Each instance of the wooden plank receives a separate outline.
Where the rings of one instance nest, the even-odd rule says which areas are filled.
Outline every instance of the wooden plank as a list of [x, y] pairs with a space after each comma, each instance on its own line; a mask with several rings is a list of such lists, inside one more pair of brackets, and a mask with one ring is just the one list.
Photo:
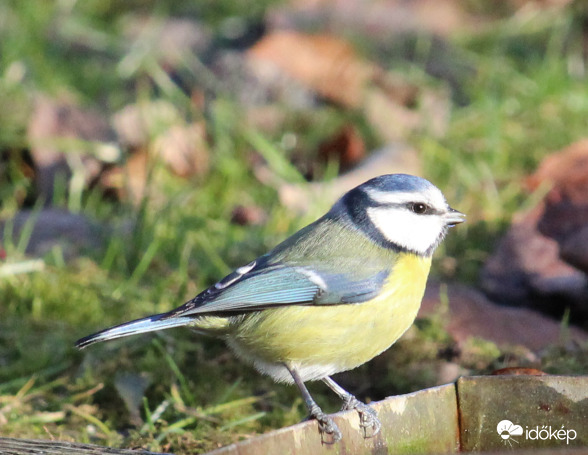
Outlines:
[[[588, 446], [588, 376], [531, 376], [518, 375], [514, 376], [485, 376], [460, 378], [457, 383], [460, 418], [462, 451], [504, 451], [514, 449], [567, 449], [580, 446]], [[498, 433], [499, 425], [503, 434]]]
[[6, 438], [0, 437], [0, 454], [5, 455], [31, 455], [35, 454], [52, 455], [72, 454], [87, 455], [98, 455], [102, 454], [121, 455], [168, 455], [141, 450], [119, 449], [89, 444], [74, 443], [62, 441], [41, 440]]
[[397, 396], [372, 404], [382, 424], [382, 431], [373, 438], [364, 438], [362, 430], [359, 426], [359, 417], [355, 411], [340, 412], [334, 415], [334, 420], [343, 434], [342, 440], [335, 444], [322, 444], [317, 423], [312, 420], [234, 444], [212, 451], [208, 455], [249, 455], [270, 454], [291, 455], [354, 454], [403, 454], [454, 453], [459, 450], [459, 432], [455, 384], [444, 385], [405, 395]]
[[[457, 383], [428, 389], [410, 394], [397, 396], [372, 404], [382, 424], [382, 432], [372, 438], [364, 438], [357, 413], [353, 410], [334, 414], [334, 419], [343, 434], [343, 440], [335, 444], [323, 444], [315, 420], [274, 431], [212, 451], [208, 455], [246, 455], [271, 454], [289, 455], [364, 454], [399, 454], [454, 453], [458, 451], [495, 451], [505, 453], [511, 450], [508, 441], [525, 453], [532, 448], [541, 449], [545, 455], [568, 454], [587, 454], [588, 450], [576, 447], [588, 444], [588, 376], [489, 376], [460, 378]], [[0, 455], [71, 454], [156, 455], [149, 451], [110, 448], [94, 445], [65, 442], [0, 438]], [[526, 431], [546, 427], [558, 430], [575, 430], [574, 439], [564, 440], [557, 438], [527, 440], [525, 433], [504, 439], [497, 431], [497, 424], [502, 420], [508, 420]]]
[[[359, 427], [359, 415], [354, 411], [340, 412], [333, 417], [343, 434], [343, 440], [335, 444], [323, 444], [316, 421], [307, 421], [291, 427], [281, 429], [210, 452], [209, 455], [247, 455], [270, 454], [290, 455], [351, 454], [396, 454], [455, 453], [459, 448], [459, 433], [455, 384], [450, 384], [409, 394], [397, 396], [372, 404], [382, 424], [382, 431], [373, 438], [364, 438], [363, 430]], [[0, 438], [0, 455], [49, 454], [73, 454], [154, 455], [154, 453], [140, 450], [117, 449], [93, 445], [56, 441], [30, 440], [6, 438]]]

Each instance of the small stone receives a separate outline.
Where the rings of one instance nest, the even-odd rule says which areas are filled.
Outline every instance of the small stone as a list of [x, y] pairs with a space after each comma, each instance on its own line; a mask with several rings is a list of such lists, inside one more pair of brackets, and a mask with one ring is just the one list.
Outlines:
[[2, 238], [2, 242], [10, 241], [16, 245], [25, 231], [32, 228], [25, 251], [28, 256], [42, 257], [49, 253], [55, 248], [60, 248], [65, 259], [72, 259], [80, 255], [85, 251], [98, 249], [103, 246], [103, 227], [80, 214], [74, 214], [62, 209], [47, 208], [39, 211], [24, 210], [16, 214], [14, 218], [0, 223], [0, 233], [4, 236], [6, 232], [12, 232], [12, 239]]
[[[446, 316], [447, 320], [446, 328], [451, 336], [461, 345], [473, 336], [493, 342], [498, 346], [523, 346], [532, 351], [537, 352], [551, 345], [555, 345], [561, 342], [562, 330], [560, 322], [531, 309], [511, 307], [497, 304], [489, 300], [480, 292], [473, 288], [462, 285], [447, 285], [446, 289], [449, 305]], [[434, 313], [441, 304], [441, 286], [436, 283], [429, 283], [419, 314], [419, 318]], [[572, 327], [567, 329], [572, 340], [582, 343], [588, 341], [588, 333], [578, 328]]]
[[561, 317], [566, 309], [570, 308], [572, 321], [580, 322], [588, 320], [588, 199], [588, 138], [572, 144], [560, 151], [547, 156], [541, 163], [536, 172], [527, 179], [526, 184], [531, 191], [543, 186], [550, 188], [542, 201], [530, 212], [517, 215], [512, 225], [500, 242], [495, 252], [487, 261], [481, 274], [481, 286], [490, 297], [505, 303], [522, 306], [529, 306]]

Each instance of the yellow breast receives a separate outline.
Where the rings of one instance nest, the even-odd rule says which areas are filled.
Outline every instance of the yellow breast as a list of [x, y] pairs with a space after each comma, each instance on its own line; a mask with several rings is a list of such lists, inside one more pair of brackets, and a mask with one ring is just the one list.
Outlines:
[[320, 370], [320, 366], [328, 366], [329, 374], [354, 368], [366, 362], [391, 346], [413, 323], [421, 303], [432, 258], [424, 258], [410, 254], [400, 254], [380, 294], [371, 301], [355, 304], [312, 306], [287, 306], [248, 314], [233, 325], [227, 338], [229, 343], [240, 356], [255, 363], [292, 365], [301, 369]]

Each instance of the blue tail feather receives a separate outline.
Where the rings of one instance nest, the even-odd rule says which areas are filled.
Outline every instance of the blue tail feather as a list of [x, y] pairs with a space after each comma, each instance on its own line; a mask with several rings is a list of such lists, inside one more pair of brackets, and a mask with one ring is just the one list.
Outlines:
[[194, 320], [189, 317], [179, 317], [164, 319], [169, 313], [164, 313], [139, 319], [106, 329], [78, 340], [75, 344], [77, 348], [82, 349], [92, 344], [104, 341], [115, 339], [132, 335], [187, 325]]

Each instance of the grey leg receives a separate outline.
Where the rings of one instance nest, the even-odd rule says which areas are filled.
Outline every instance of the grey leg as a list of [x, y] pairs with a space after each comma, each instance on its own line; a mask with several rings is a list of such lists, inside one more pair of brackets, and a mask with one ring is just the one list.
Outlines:
[[[365, 430], [365, 437], [374, 437], [381, 429], [381, 424], [377, 417], [377, 413], [372, 408], [358, 400], [357, 398], [345, 390], [329, 377], [326, 377], [322, 379], [324, 383], [340, 397], [343, 401], [343, 405], [342, 410], [346, 410], [355, 409], [358, 413], [360, 417], [360, 426]], [[373, 431], [371, 435], [367, 434], [367, 428], [373, 428]]]
[[333, 441], [325, 441], [323, 438], [323, 442], [328, 443], [334, 443], [342, 439], [342, 435], [336, 424], [328, 415], [324, 413], [314, 400], [310, 394], [304, 383], [301, 379], [296, 369], [286, 366], [292, 376], [302, 395], [309, 412], [309, 416], [317, 420], [319, 425], [319, 430], [321, 435], [326, 434], [331, 435]]

